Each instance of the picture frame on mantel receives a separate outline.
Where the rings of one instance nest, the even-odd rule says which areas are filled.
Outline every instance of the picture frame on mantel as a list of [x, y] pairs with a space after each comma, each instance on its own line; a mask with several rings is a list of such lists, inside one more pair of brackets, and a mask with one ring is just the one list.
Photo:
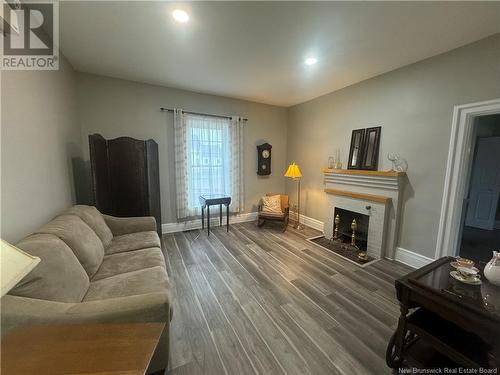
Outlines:
[[376, 127], [371, 127], [366, 129], [365, 132], [364, 144], [362, 161], [362, 165], [361, 169], [366, 170], [377, 170], [378, 168], [379, 151], [381, 131], [381, 125]]
[[380, 126], [363, 129], [356, 129], [352, 131], [351, 142], [348, 163], [347, 169], [367, 170], [377, 170], [378, 166], [379, 151], [381, 132], [381, 126]]
[[356, 129], [352, 131], [350, 148], [349, 152], [349, 156], [347, 166], [348, 169], [362, 169], [363, 155], [363, 149], [365, 134], [365, 129]]

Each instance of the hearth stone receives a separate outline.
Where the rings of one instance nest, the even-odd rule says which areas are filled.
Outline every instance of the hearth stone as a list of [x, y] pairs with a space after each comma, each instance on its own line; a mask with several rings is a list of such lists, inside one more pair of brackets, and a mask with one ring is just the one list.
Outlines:
[[310, 238], [307, 240], [328, 250], [341, 257], [359, 266], [363, 267], [374, 262], [379, 260], [371, 256], [370, 256], [364, 261], [359, 260], [358, 255], [360, 251], [352, 248], [346, 244], [342, 244], [337, 242], [333, 242], [323, 236], [316, 237]]

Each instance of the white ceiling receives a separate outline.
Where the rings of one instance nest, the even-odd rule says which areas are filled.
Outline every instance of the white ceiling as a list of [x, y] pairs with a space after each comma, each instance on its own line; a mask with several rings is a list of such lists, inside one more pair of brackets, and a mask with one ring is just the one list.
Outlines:
[[[109, 1], [90, 2], [60, 2], [61, 50], [77, 70], [114, 77], [285, 106], [293, 105], [397, 68], [464, 45], [500, 31], [500, 2], [250, 2], [188, 2], [184, 3]], [[186, 9], [190, 15], [189, 23], [181, 24], [174, 21], [170, 12], [176, 8]], [[318, 64], [306, 66], [303, 59], [313, 55], [319, 59]]]

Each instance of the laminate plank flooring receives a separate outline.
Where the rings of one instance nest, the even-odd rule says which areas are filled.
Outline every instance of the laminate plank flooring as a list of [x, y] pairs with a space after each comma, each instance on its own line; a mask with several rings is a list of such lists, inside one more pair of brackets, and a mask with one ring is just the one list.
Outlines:
[[328, 251], [308, 242], [307, 238], [319, 235], [318, 231], [307, 227], [300, 231], [290, 227], [283, 234], [278, 226], [258, 228], [254, 222], [230, 225], [229, 233], [223, 228], [215, 227], [209, 237], [205, 231], [197, 230], [164, 235], [163, 239], [168, 271], [171, 277], [173, 316], [171, 324], [169, 374], [301, 374], [390, 374], [391, 370], [385, 365], [384, 354], [387, 343], [396, 325], [399, 311], [394, 291], [394, 279], [412, 270], [407, 266], [383, 259], [362, 269]]

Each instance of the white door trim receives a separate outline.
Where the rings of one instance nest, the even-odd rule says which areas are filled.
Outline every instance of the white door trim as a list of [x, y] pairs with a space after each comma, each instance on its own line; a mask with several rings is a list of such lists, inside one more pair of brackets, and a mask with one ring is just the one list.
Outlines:
[[471, 152], [473, 145], [473, 132], [474, 118], [478, 116], [500, 113], [500, 98], [492, 100], [455, 106], [453, 112], [452, 125], [447, 164], [439, 228], [435, 253], [435, 258], [437, 259], [443, 256], [452, 255], [456, 255], [458, 239], [458, 235], [460, 231], [461, 215], [467, 180], [470, 171], [471, 157]]

